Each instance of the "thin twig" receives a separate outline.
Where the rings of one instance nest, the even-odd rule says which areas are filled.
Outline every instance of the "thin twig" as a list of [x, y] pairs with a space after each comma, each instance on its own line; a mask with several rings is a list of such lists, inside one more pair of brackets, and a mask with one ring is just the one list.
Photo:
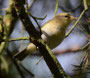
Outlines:
[[78, 50], [86, 50], [90, 45], [90, 40], [88, 43]]
[[40, 63], [39, 62], [43, 59], [43, 56], [41, 56], [36, 63], [36, 65]]
[[55, 16], [56, 14], [58, 9], [59, 1], [61, 0], [57, 0], [56, 5], [55, 12]]
[[88, 9], [86, 2], [86, 0], [83, 0], [84, 4], [84, 9], [77, 20], [73, 26], [68, 32], [66, 35], [66, 37], [69, 36], [69, 35], [74, 29], [81, 19], [84, 14]]
[[[29, 37], [19, 37], [17, 38], [13, 38], [9, 39], [9, 42], [16, 41], [25, 40], [29, 40], [31, 38]], [[0, 42], [5, 42], [5, 39], [4, 39]]]
[[46, 14], [45, 16], [41, 18], [34, 16], [28, 11], [26, 11], [28, 15], [29, 15], [33, 18], [40, 20], [44, 20], [47, 16]]
[[[25, 40], [29, 40], [31, 38], [29, 37], [18, 37], [16, 38], [12, 38], [8, 40], [9, 42], [16, 41]], [[4, 39], [0, 42], [5, 42], [5, 39]], [[33, 39], [33, 38], [32, 37], [32, 39]]]
[[32, 0], [32, 1], [28, 7], [28, 11], [30, 9], [36, 0]]

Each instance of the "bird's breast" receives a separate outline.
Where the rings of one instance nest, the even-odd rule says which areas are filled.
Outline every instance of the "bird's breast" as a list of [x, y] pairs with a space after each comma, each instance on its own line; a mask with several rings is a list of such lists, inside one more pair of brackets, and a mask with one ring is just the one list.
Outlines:
[[[51, 33], [51, 31], [47, 32], [48, 31], [43, 31], [42, 38], [47, 44], [51, 49], [55, 48], [61, 43], [65, 36], [65, 31], [63, 30], [64, 31], [59, 30], [58, 32], [54, 32], [53, 34], [53, 30]], [[50, 32], [50, 33], [49, 34], [49, 32]]]

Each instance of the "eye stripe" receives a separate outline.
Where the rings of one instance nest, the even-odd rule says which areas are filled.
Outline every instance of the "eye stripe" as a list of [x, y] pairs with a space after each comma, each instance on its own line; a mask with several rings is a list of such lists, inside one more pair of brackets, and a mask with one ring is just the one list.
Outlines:
[[70, 16], [69, 15], [65, 15], [65, 18], [70, 18]]

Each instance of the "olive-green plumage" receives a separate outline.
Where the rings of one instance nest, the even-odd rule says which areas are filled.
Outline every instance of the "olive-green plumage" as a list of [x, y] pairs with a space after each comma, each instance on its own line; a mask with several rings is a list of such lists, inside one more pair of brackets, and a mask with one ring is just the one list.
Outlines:
[[[70, 23], [74, 20], [76, 20], [74, 19], [76, 18], [71, 15], [67, 13], [61, 13], [57, 15], [46, 23], [41, 29], [43, 34], [41, 35], [42, 39], [46, 42], [48, 46], [52, 49], [56, 48], [63, 40], [65, 37], [66, 30]], [[22, 60], [28, 55], [36, 51], [36, 46], [32, 43], [30, 43], [23, 51], [17, 53], [17, 55], [16, 53], [14, 57], [20, 60]]]

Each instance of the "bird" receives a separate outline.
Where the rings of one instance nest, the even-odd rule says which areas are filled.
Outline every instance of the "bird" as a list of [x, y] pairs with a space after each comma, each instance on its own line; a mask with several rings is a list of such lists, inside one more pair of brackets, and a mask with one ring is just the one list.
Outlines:
[[[66, 30], [70, 23], [74, 20], [76, 20], [76, 17], [73, 16], [68, 13], [60, 13], [55, 16], [50, 20], [44, 24], [41, 28], [42, 33], [41, 38], [44, 40], [51, 50], [55, 48], [64, 40], [66, 32]], [[21, 61], [27, 56], [31, 54], [37, 50], [37, 48], [33, 43], [29, 43], [29, 45], [23, 50], [22, 51], [15, 54], [14, 57], [15, 58]]]

